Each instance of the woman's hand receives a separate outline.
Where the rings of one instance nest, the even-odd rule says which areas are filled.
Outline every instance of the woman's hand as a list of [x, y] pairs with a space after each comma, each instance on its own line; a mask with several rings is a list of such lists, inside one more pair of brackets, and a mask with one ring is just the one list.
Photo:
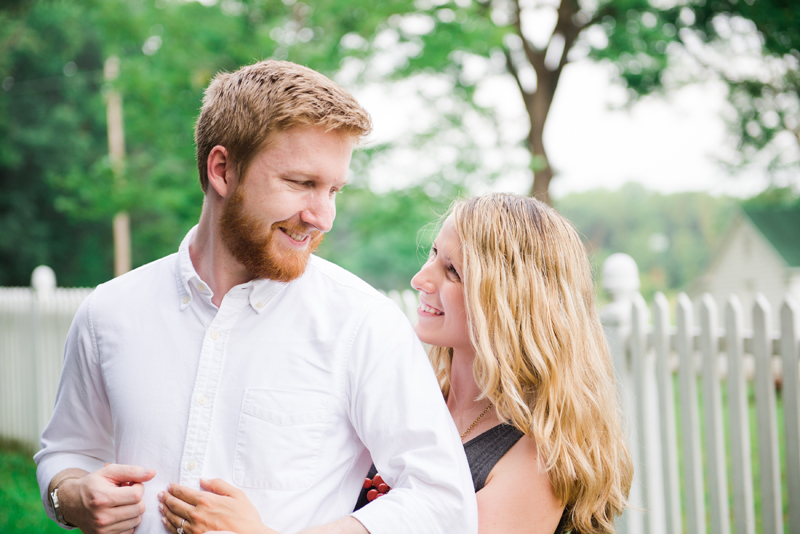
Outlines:
[[238, 534], [278, 534], [262, 524], [259, 513], [243, 492], [220, 479], [207, 481], [201, 479], [200, 483], [202, 488], [209, 491], [200, 491], [176, 484], [170, 484], [166, 492], [159, 493], [158, 497], [161, 503], [159, 509], [163, 516], [162, 521], [169, 531], [175, 534], [201, 534], [211, 531], [232, 531]]

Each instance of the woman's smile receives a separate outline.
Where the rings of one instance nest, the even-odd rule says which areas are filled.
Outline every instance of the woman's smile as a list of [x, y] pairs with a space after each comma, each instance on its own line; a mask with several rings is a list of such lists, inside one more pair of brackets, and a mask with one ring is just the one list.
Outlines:
[[440, 316], [444, 315], [444, 312], [427, 304], [421, 301], [418, 307], [418, 314], [425, 316]]

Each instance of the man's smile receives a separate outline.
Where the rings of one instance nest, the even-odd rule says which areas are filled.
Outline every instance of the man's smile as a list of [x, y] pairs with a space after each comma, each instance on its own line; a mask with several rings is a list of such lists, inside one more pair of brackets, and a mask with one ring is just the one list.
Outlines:
[[306, 242], [309, 238], [309, 234], [300, 234], [286, 228], [281, 228], [279, 229], [291, 239], [299, 244]]

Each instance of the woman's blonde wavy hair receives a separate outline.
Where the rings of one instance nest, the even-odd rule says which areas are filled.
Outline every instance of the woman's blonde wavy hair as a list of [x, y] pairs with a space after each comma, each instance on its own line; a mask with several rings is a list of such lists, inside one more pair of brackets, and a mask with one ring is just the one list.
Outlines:
[[[491, 194], [457, 202], [450, 209], [462, 247], [464, 288], [471, 342], [475, 348], [474, 377], [482, 392], [481, 397], [491, 400], [500, 416], [535, 441], [542, 465], [547, 470], [556, 495], [568, 510], [566, 529], [584, 533], [615, 532], [614, 521], [627, 504], [633, 468], [622, 426], [618, 397], [609, 349], [597, 314], [591, 270], [587, 255], [574, 227], [555, 210], [535, 199], [508, 194]], [[449, 374], [453, 355], [452, 348], [432, 347], [431, 358], [445, 396], [450, 392]]]

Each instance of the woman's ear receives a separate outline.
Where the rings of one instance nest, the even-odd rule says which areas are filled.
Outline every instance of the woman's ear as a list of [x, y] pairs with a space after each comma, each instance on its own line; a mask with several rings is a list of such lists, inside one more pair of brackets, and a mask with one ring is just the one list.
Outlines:
[[208, 182], [220, 196], [224, 198], [230, 195], [235, 189], [238, 182], [238, 176], [236, 166], [225, 147], [217, 145], [210, 151], [207, 162]]

